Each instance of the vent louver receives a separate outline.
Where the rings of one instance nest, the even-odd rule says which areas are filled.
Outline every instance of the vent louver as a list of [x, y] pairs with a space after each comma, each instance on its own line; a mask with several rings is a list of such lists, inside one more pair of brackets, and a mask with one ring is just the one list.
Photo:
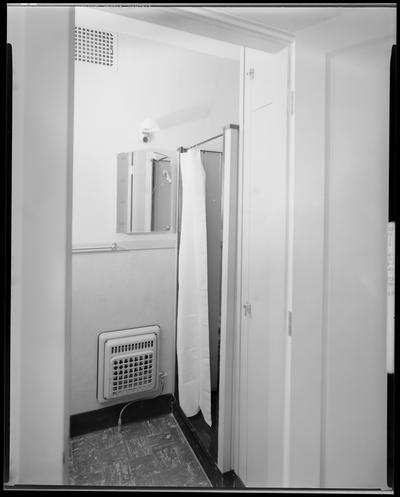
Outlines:
[[115, 46], [115, 35], [109, 32], [82, 27], [76, 26], [75, 29], [75, 60], [78, 61], [96, 64], [106, 66], [114, 66]]

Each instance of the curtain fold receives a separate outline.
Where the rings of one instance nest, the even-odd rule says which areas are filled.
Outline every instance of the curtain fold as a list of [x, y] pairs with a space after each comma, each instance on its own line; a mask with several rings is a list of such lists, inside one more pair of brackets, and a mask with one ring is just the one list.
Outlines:
[[211, 396], [208, 307], [207, 254], [206, 210], [205, 191], [205, 173], [199, 150], [192, 149], [181, 154], [182, 197], [181, 225], [178, 268], [178, 299], [177, 332], [178, 385], [180, 405], [186, 416], [190, 417], [196, 414], [201, 410], [206, 423], [211, 426]]

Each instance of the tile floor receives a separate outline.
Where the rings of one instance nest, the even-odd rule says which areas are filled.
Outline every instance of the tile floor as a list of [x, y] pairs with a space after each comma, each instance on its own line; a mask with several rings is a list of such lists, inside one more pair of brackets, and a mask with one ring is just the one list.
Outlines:
[[69, 461], [71, 485], [109, 486], [195, 487], [212, 487], [210, 482], [183, 434], [172, 414], [168, 414], [146, 420], [122, 425], [120, 433], [117, 427], [110, 428], [71, 438], [70, 444], [70, 454]]

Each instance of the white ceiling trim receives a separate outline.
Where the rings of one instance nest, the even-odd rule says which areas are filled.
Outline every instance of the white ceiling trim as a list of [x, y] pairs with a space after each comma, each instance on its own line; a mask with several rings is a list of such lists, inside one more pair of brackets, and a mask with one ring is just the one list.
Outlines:
[[[239, 46], [244, 46], [274, 53], [290, 45], [294, 38], [294, 34], [277, 28], [267, 27], [260, 23], [242, 18], [238, 18], [235, 14], [216, 12], [211, 8], [203, 7], [161, 7], [157, 6], [144, 12], [139, 9], [120, 8], [118, 14], [150, 23], [164, 26], [209, 38], [222, 41]], [[106, 11], [116, 13], [117, 9], [115, 6], [106, 7]]]
[[250, 31], [253, 34], [261, 35], [275, 39], [278, 39], [284, 42], [289, 43], [294, 40], [295, 34], [289, 31], [270, 26], [243, 18], [234, 14], [226, 12], [223, 13], [217, 12], [212, 8], [208, 7], [194, 8], [196, 7], [180, 7], [179, 9], [188, 12], [216, 21], [222, 22], [223, 24], [232, 26], [248, 32]]
[[[237, 33], [239, 33], [244, 37], [249, 36], [262, 39], [273, 44], [281, 44], [282, 48], [292, 42], [296, 38], [293, 33], [264, 25], [259, 23], [238, 17], [232, 14], [216, 12], [210, 8], [204, 7], [174, 7], [173, 12], [174, 16], [181, 17], [183, 21], [185, 18], [202, 22], [211, 28], [211, 26], [217, 30], [223, 29]], [[162, 10], [169, 10], [170, 14], [172, 9], [162, 8]]]

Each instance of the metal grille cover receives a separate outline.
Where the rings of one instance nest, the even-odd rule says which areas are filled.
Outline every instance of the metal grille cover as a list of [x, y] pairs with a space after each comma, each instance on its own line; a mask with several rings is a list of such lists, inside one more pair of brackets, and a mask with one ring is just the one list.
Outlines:
[[115, 35], [109, 32], [88, 28], [76, 26], [75, 29], [75, 60], [78, 61], [96, 64], [106, 66], [114, 66], [115, 46]]
[[106, 332], [99, 335], [98, 395], [98, 400], [102, 402], [113, 399], [133, 395], [138, 396], [144, 392], [152, 392], [158, 388], [158, 340], [159, 326], [154, 326], [111, 332]]
[[154, 333], [131, 338], [108, 340], [106, 343], [106, 355], [105, 373], [108, 381], [105, 385], [105, 397], [110, 398], [153, 389], [155, 382], [155, 344], [156, 342]]

